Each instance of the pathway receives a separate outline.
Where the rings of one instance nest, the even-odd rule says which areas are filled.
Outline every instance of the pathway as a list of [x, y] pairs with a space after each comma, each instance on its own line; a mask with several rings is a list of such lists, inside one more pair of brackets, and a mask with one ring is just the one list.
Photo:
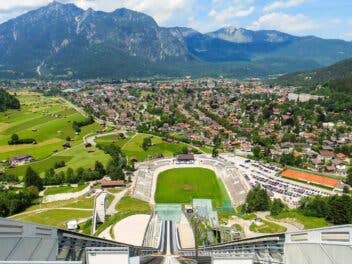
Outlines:
[[271, 218], [266, 218], [271, 214], [268, 212], [258, 212], [256, 213], [258, 217], [269, 221], [274, 223], [285, 227], [286, 229], [287, 227], [287, 232], [294, 232], [303, 230], [292, 224], [287, 223], [282, 221], [277, 221]]
[[114, 195], [114, 199], [113, 200], [107, 209], [107, 213], [108, 215], [112, 215], [116, 213], [117, 212], [116, 207], [116, 206], [118, 203], [125, 195], [128, 191], [130, 189], [126, 189], [118, 193], [113, 193], [109, 192], [109, 194]]

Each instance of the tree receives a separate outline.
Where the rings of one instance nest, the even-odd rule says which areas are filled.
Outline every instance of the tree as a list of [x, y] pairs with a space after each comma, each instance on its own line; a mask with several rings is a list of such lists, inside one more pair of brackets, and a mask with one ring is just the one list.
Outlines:
[[68, 168], [66, 172], [65, 182], [66, 181], [68, 183], [77, 183], [78, 181], [78, 180], [72, 168]]
[[261, 150], [259, 146], [254, 146], [252, 150], [253, 154], [255, 159], [259, 160], [262, 156]]
[[270, 198], [266, 190], [264, 189], [258, 184], [250, 190], [246, 198], [246, 209], [247, 213], [258, 211], [266, 211], [270, 209]]
[[1, 175], [0, 180], [0, 182], [13, 183], [18, 183], [20, 182], [18, 176], [16, 175], [10, 174], [4, 173], [6, 174]]
[[285, 208], [285, 204], [283, 203], [281, 199], [277, 198], [278, 199], [274, 199], [271, 205], [270, 210], [270, 214], [273, 216], [279, 215]]
[[347, 174], [346, 181], [345, 181], [348, 185], [352, 186], [352, 168], [349, 168], [347, 172]]
[[12, 142], [18, 142], [19, 140], [19, 136], [17, 134], [13, 134], [11, 137]]
[[326, 217], [327, 214], [329, 210], [329, 206], [326, 197], [320, 196], [312, 196], [310, 197], [305, 197], [300, 200], [299, 210], [305, 215], [307, 216], [320, 217]]
[[184, 154], [188, 154], [188, 147], [187, 146], [183, 146], [181, 150], [181, 153]]
[[107, 167], [106, 172], [107, 170], [107, 175], [113, 180], [125, 180], [125, 175], [122, 169], [118, 165], [117, 167], [115, 163], [112, 159], [108, 164]]
[[216, 147], [214, 147], [212, 151], [212, 157], [214, 158], [218, 157], [219, 153]]
[[28, 167], [26, 171], [26, 173], [24, 177], [24, 183], [25, 187], [35, 186], [36, 187], [40, 190], [44, 189], [43, 188], [43, 184], [42, 180], [36, 172], [30, 167]]
[[330, 198], [329, 205], [329, 211], [327, 215], [327, 220], [336, 225], [351, 224], [352, 222], [352, 199], [349, 195], [343, 194], [345, 195], [339, 196], [337, 195]]
[[343, 188], [343, 193], [348, 194], [349, 194], [350, 190], [349, 186], [347, 185], [346, 184]]
[[19, 109], [20, 107], [20, 103], [18, 99], [13, 95], [9, 94], [8, 92], [3, 89], [0, 89], [0, 112], [6, 111], [8, 109]]
[[97, 161], [95, 163], [95, 167], [94, 169], [99, 175], [101, 177], [105, 176], [106, 172], [104, 166], [101, 162]]
[[142, 148], [144, 151], [147, 151], [148, 149], [152, 144], [151, 138], [149, 137], [147, 137], [143, 139]]

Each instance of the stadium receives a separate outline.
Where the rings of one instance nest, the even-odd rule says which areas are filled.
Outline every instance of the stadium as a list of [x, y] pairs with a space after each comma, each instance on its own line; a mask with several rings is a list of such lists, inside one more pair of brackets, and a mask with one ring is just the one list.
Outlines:
[[[239, 169], [241, 162], [249, 163], [230, 155], [214, 158], [208, 155], [181, 155], [176, 158], [162, 159], [144, 162], [137, 165], [131, 190], [131, 196], [147, 202], [153, 206], [153, 213], [149, 216], [137, 215], [128, 217], [117, 223], [114, 229], [115, 240], [108, 236], [95, 237], [53, 227], [28, 223], [6, 219], [0, 219], [0, 263], [6, 263], [151, 263], [286, 263], [342, 263], [352, 255], [352, 225], [334, 226], [308, 230], [242, 237], [239, 233], [220, 228], [218, 213], [232, 211], [234, 205], [243, 203], [251, 186]], [[93, 225], [102, 220], [106, 212], [103, 206], [95, 209]], [[99, 205], [105, 198], [103, 193], [96, 198]]]

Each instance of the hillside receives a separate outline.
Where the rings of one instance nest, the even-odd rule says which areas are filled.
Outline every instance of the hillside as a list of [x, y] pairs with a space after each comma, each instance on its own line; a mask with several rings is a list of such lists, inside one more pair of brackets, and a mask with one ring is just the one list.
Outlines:
[[207, 34], [203, 34], [190, 28], [175, 27], [171, 28], [160, 27], [153, 18], [145, 14], [123, 8], [110, 12], [95, 11], [91, 9], [84, 10], [72, 4], [53, 3], [10, 20], [0, 25], [0, 78], [63, 78], [67, 79], [84, 78], [125, 78], [159, 76], [180, 76], [191, 75], [195, 76], [260, 77], [275, 74], [314, 69], [334, 63], [352, 56], [352, 43], [340, 40], [327, 40], [314, 37], [298, 37], [276, 31], [265, 30], [259, 31], [252, 31], [244, 29], [226, 28]]
[[350, 59], [344, 60], [328, 67], [321, 68], [317, 70], [305, 72], [300, 72], [284, 75], [278, 78], [278, 82], [282, 84], [301, 85], [310, 85], [330, 83], [337, 87], [347, 86], [352, 84], [352, 58]]

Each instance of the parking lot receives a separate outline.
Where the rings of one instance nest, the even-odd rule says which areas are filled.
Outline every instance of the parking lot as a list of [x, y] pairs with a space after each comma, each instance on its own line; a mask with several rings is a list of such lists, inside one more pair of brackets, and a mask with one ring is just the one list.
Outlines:
[[323, 189], [305, 184], [281, 178], [276, 175], [282, 170], [274, 165], [264, 164], [259, 162], [236, 156], [228, 154], [223, 156], [223, 158], [229, 161], [231, 161], [238, 170], [238, 171], [251, 186], [259, 184], [266, 189], [271, 197], [280, 198], [287, 203], [292, 206], [296, 206], [301, 198], [306, 196], [317, 195], [330, 195], [334, 192]]

